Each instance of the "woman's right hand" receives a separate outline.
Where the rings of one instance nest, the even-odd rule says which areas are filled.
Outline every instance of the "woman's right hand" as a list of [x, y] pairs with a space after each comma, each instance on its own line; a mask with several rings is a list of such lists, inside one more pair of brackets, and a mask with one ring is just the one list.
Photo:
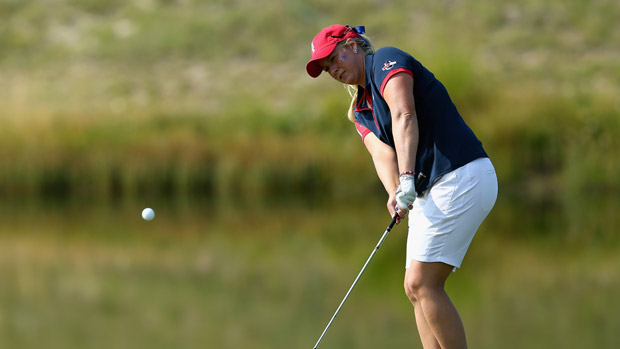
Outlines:
[[388, 199], [387, 203], [387, 207], [391, 217], [394, 217], [397, 213], [398, 215], [396, 223], [396, 224], [400, 224], [401, 220], [405, 218], [407, 215], [408, 211], [402, 210], [396, 210], [397, 204], [396, 198], [394, 194], [392, 194]]

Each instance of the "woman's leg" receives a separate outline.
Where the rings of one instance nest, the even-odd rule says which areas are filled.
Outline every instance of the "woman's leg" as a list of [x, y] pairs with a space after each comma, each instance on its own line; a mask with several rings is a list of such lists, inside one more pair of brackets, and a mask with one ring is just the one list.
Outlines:
[[440, 345], [427, 322], [423, 311], [421, 306], [416, 299], [411, 300], [414, 307], [415, 317], [416, 324], [421, 341], [424, 349], [441, 349]]
[[444, 289], [445, 282], [454, 267], [440, 262], [428, 263], [412, 260], [410, 266], [405, 273], [405, 290], [415, 309], [416, 321], [421, 340], [425, 349], [463, 349], [467, 347], [464, 328], [458, 313]]

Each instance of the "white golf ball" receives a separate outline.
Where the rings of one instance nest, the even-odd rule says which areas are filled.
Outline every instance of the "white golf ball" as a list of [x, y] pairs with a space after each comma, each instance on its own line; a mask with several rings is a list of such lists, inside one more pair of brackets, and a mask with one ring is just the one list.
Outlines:
[[142, 218], [145, 220], [150, 221], [154, 219], [155, 217], [155, 213], [153, 209], [149, 208], [145, 208], [142, 212]]

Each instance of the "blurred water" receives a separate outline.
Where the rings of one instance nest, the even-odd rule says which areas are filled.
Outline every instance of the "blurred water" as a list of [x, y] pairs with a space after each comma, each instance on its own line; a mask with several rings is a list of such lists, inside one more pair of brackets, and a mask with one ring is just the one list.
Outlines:
[[[17, 348], [71, 348], [273, 348], [310, 347], [316, 340], [389, 222], [382, 202], [307, 203], [286, 199], [240, 205], [229, 202], [213, 202], [190, 199], [147, 199], [106, 202], [88, 200], [60, 201], [2, 201], [0, 213], [0, 347]], [[471, 348], [550, 348], [619, 348], [620, 279], [620, 246], [618, 236], [620, 199], [600, 196], [563, 204], [502, 198], [477, 235], [461, 269], [450, 278], [447, 286], [466, 324]], [[401, 226], [395, 228], [365, 273], [322, 343], [323, 348], [420, 347], [413, 322], [413, 313], [402, 289], [405, 229]], [[148, 223], [139, 216], [144, 207], [155, 208], [156, 219]]]

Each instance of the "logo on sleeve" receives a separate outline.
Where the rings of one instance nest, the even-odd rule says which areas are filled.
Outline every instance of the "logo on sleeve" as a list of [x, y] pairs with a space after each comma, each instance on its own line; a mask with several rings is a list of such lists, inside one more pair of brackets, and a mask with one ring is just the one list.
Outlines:
[[395, 61], [389, 61], [385, 63], [384, 64], [382, 71], [390, 70], [391, 69], [395, 66], [397, 62]]

